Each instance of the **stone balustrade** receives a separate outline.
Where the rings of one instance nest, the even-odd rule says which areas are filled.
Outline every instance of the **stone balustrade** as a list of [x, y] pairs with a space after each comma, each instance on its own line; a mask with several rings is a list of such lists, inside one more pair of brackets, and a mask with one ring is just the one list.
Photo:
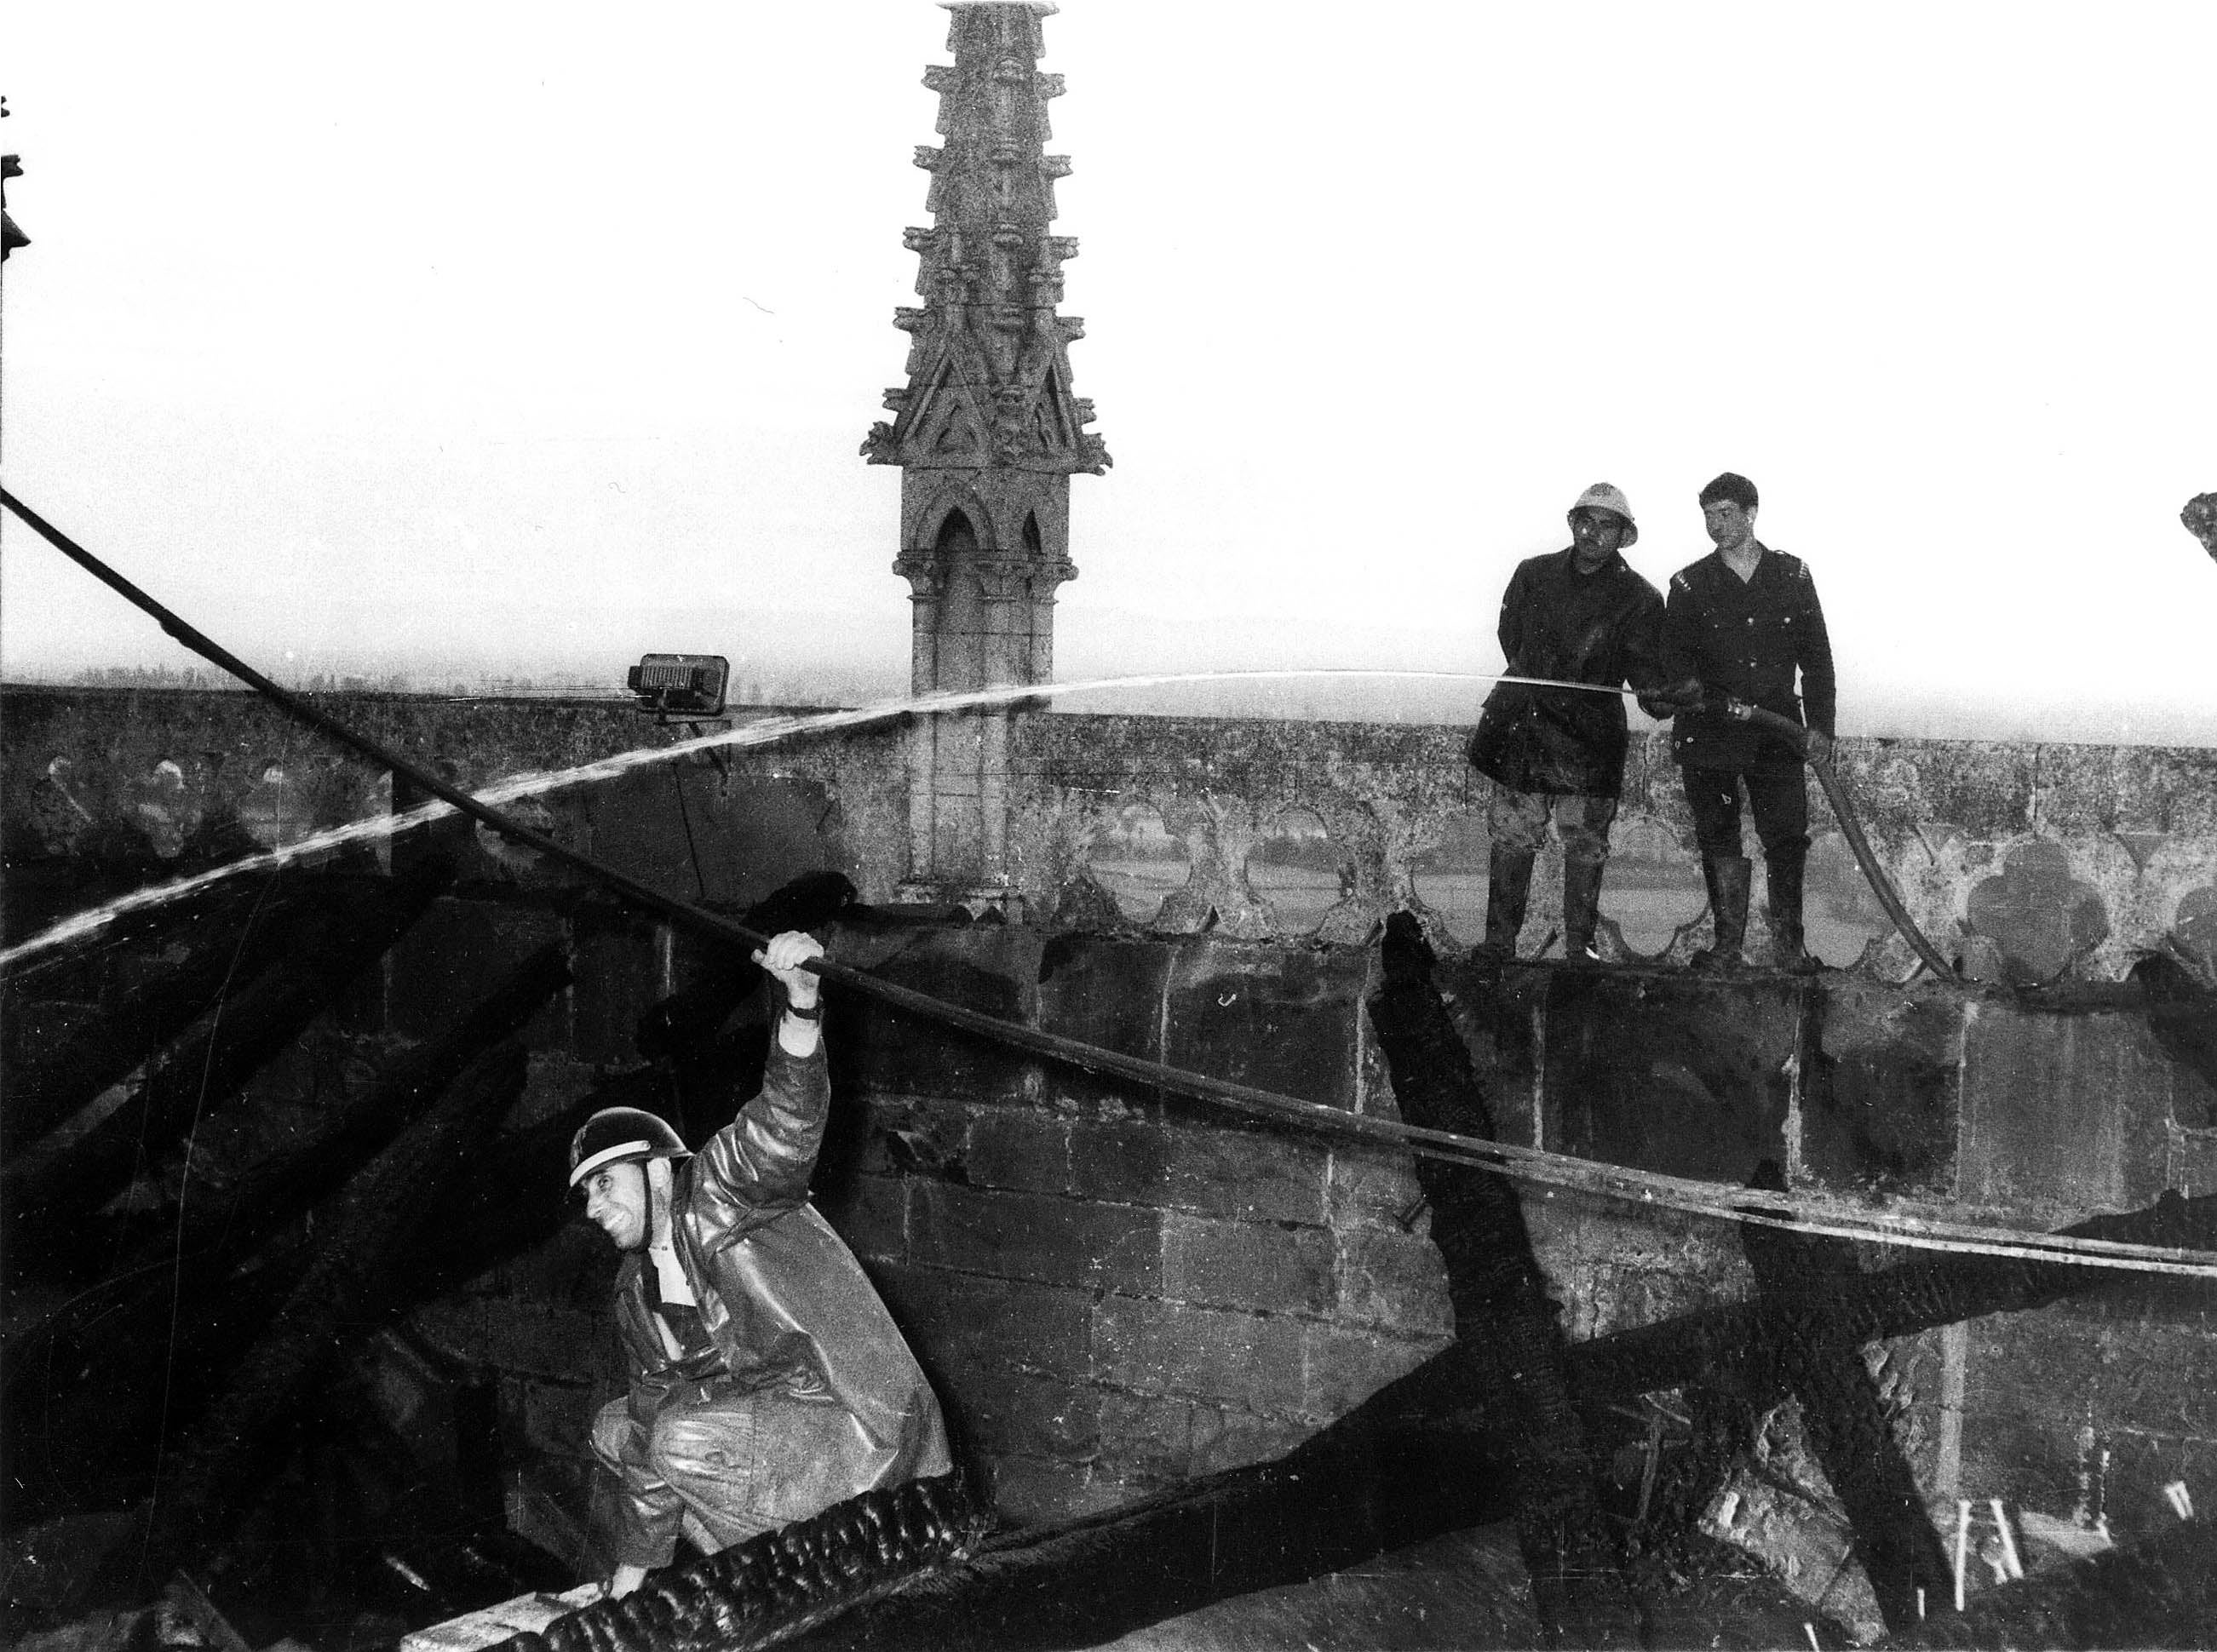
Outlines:
[[[1058, 715], [1022, 721], [1010, 747], [1016, 878], [1035, 909], [1084, 926], [1117, 918], [1148, 930], [1359, 943], [1394, 909], [1417, 909], [1450, 940], [1474, 943], [1483, 931], [1488, 783], [1463, 761], [1464, 730], [1451, 727]], [[2217, 960], [2217, 753], [2195, 749], [1852, 739], [1841, 744], [1837, 771], [1885, 871], [1924, 932], [1978, 977], [2031, 983], [2069, 976], [2113, 979], [2165, 938]], [[1663, 733], [1634, 741], [1602, 901], [1604, 946], [1620, 961], [1680, 962], [1706, 939], [1706, 898], [1689, 814]], [[1893, 981], [1911, 975], [1917, 959], [1885, 917], [1814, 786], [1808, 907], [1811, 947], [1828, 964]], [[1559, 922], [1559, 850], [1550, 849], [1535, 879], [1523, 951], [1529, 955]], [[1763, 944], [1766, 916], [1758, 894], [1751, 942]]]
[[[1418, 910], [1442, 943], [1475, 942], [1484, 922], [1488, 782], [1468, 768], [1453, 726], [1023, 713], [1007, 719], [1007, 878], [1033, 921], [1065, 927], [1360, 944], [1396, 908]], [[2121, 977], [2138, 955], [2165, 942], [2217, 960], [2217, 751], [2158, 748], [1870, 739], [1842, 742], [1838, 772], [1883, 866], [1920, 927], [1974, 977], [2018, 982]], [[9, 688], [3, 747], [6, 850], [15, 887], [14, 932], [92, 886], [111, 889], [284, 842], [392, 807], [390, 781], [247, 696], [224, 693]], [[896, 727], [880, 725], [636, 772], [621, 780], [556, 791], [521, 807], [536, 823], [679, 896], [743, 900], [809, 865], [846, 869], [870, 899], [886, 900], [917, 877], [911, 820], [931, 807]], [[343, 714], [472, 786], [683, 737], [617, 704], [360, 696], [338, 701]], [[1706, 901], [1689, 817], [1662, 733], [1634, 739], [1602, 903], [1603, 948], [1620, 961], [1678, 962], [1707, 939]], [[1915, 970], [1817, 793], [1807, 905], [1810, 947], [1829, 965], [1896, 981]], [[1535, 878], [1522, 952], [1532, 956], [1559, 926], [1559, 853], [1550, 848]], [[479, 871], [523, 885], [570, 879], [479, 832]], [[1765, 908], [1758, 889], [1750, 945], [1765, 944]]]

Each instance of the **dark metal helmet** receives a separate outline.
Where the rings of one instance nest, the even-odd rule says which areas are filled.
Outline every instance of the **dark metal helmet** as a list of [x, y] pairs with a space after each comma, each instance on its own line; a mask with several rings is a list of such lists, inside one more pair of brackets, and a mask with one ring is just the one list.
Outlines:
[[691, 1156], [672, 1126], [655, 1114], [634, 1107], [613, 1107], [595, 1113], [575, 1134], [571, 1143], [569, 1186], [574, 1187], [587, 1175], [608, 1163], [660, 1158], [675, 1160]]

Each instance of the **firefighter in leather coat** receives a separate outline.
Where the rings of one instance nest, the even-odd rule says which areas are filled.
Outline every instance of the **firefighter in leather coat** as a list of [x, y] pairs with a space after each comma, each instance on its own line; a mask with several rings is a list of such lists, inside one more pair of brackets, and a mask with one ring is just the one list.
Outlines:
[[[1621, 695], [1503, 682], [1489, 696], [1468, 749], [1473, 766], [1495, 782], [1486, 815], [1491, 850], [1485, 939], [1475, 954], [1485, 962], [1512, 959], [1526, 909], [1534, 863], [1552, 814], [1564, 847], [1564, 938], [1568, 959], [1593, 961], [1598, 898], [1629, 737]], [[1623, 492], [1604, 482], [1585, 490], [1568, 514], [1573, 546], [1520, 563], [1504, 596], [1498, 632], [1510, 675], [1590, 683], [1609, 691], [1655, 686], [1664, 599], [1620, 553], [1638, 539], [1636, 525]]]
[[607, 1109], [590, 1119], [572, 1140], [571, 1185], [583, 1191], [588, 1216], [626, 1253], [615, 1291], [615, 1310], [629, 1373], [629, 1394], [602, 1409], [592, 1444], [607, 1472], [596, 1500], [617, 1563], [609, 1593], [629, 1593], [652, 1569], [670, 1563], [680, 1531], [707, 1553], [811, 1515], [868, 1489], [948, 1472], [951, 1459], [938, 1403], [910, 1350], [855, 1259], [806, 1198], [831, 1102], [816, 977], [800, 966], [823, 950], [810, 935], [788, 931], [755, 955], [786, 994], [759, 1094], [695, 1156], [664, 1121], [635, 1108]]

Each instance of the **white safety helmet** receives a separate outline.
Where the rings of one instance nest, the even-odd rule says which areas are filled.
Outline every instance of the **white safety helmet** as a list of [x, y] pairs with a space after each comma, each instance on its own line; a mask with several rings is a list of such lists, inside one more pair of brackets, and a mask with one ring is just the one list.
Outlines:
[[1567, 514], [1567, 517], [1574, 519], [1578, 511], [1590, 509], [1608, 510], [1620, 516], [1625, 522], [1626, 529], [1621, 546], [1628, 546], [1637, 542], [1638, 530], [1627, 499], [1620, 489], [1605, 482], [1594, 484], [1584, 491]]
[[639, 1109], [617, 1106], [596, 1113], [575, 1134], [571, 1143], [569, 1186], [574, 1187], [588, 1175], [607, 1163], [658, 1159], [676, 1160], [691, 1156], [675, 1131], [662, 1119]]

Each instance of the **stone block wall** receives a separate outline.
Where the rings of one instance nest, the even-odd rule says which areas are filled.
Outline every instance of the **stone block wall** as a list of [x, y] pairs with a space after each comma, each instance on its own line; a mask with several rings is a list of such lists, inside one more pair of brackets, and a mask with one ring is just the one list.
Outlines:
[[[1200, 1473], [1275, 1456], [1442, 1346], [1450, 1332], [1441, 1264], [1424, 1233], [1410, 1167], [1374, 1150], [1245, 1130], [1195, 1107], [1000, 1050], [834, 989], [831, 1028], [837, 1082], [868, 1109], [868, 1138], [850, 1177], [821, 1193], [823, 1206], [877, 1278], [942, 1393], [955, 1430], [989, 1471], [1003, 1514], [1020, 1519], [1072, 1513]], [[1363, 955], [1205, 940], [1167, 943], [989, 926], [900, 938], [843, 933], [835, 957], [1026, 1025], [1358, 1112], [1389, 1106], [1359, 1008], [1369, 965]]]

